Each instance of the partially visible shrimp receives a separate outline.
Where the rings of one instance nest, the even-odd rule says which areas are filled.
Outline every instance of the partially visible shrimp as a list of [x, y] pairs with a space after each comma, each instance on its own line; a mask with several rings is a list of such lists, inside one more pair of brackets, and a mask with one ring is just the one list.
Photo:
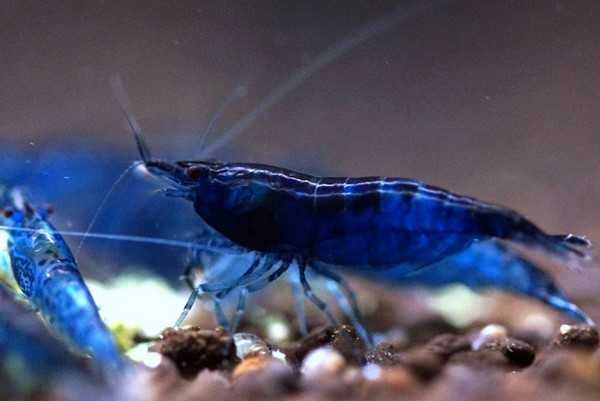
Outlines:
[[54, 330], [72, 346], [82, 352], [89, 354], [102, 366], [108, 368], [121, 368], [125, 366], [125, 360], [120, 353], [111, 334], [99, 316], [97, 307], [79, 271], [75, 260], [68, 246], [62, 237], [47, 220], [46, 212], [32, 207], [20, 190], [0, 191], [0, 222], [6, 235], [6, 246], [13, 274], [19, 289], [25, 298], [44, 318]]
[[33, 389], [38, 389], [46, 386], [48, 382], [68, 375], [77, 377], [81, 379], [88, 377], [91, 372], [87, 370], [84, 361], [66, 350], [65, 345], [56, 340], [47, 330], [42, 322], [35, 313], [15, 301], [9, 290], [3, 286], [0, 286], [0, 378], [7, 378], [0, 388], [0, 395], [8, 397], [14, 393], [26, 393]]

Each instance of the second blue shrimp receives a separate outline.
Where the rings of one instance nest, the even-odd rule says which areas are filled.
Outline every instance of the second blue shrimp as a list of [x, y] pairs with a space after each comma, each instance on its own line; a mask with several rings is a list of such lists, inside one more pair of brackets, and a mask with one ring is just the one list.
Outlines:
[[47, 220], [45, 211], [34, 209], [21, 191], [14, 189], [0, 191], [0, 223], [7, 234], [7, 248], [14, 277], [20, 291], [28, 302], [37, 309], [58, 335], [79, 351], [89, 354], [102, 366], [110, 369], [125, 367], [125, 361], [119, 351], [111, 333], [101, 319], [96, 305], [79, 271], [75, 260], [68, 246], [62, 237]]

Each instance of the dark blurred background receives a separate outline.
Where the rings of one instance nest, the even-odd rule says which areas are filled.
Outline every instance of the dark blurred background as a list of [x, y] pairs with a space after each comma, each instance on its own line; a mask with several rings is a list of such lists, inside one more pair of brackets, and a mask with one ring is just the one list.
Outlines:
[[[600, 2], [591, 0], [549, 1], [487, 1], [458, 0], [437, 2], [384, 33], [376, 35], [322, 69], [254, 122], [243, 134], [211, 156], [226, 160], [263, 162], [320, 174], [407, 176], [515, 208], [550, 231], [586, 233], [593, 241], [600, 242]], [[74, 155], [85, 152], [97, 164], [86, 174], [88, 189], [96, 197], [89, 204], [77, 202], [86, 213], [81, 220], [88, 222], [99, 200], [122, 169], [137, 157], [131, 135], [111, 91], [110, 77], [120, 75], [134, 111], [155, 154], [168, 159], [198, 158], [201, 133], [218, 106], [241, 84], [246, 88], [247, 96], [228, 107], [208, 143], [237, 121], [276, 86], [324, 50], [366, 24], [413, 3], [388, 1], [129, 1], [66, 1], [58, 2], [5, 0], [0, 8], [0, 133], [4, 146], [2, 162], [19, 170], [22, 178], [38, 177], [46, 185], [71, 186], [69, 174], [48, 174], [38, 160], [50, 149], [62, 149], [65, 169]], [[96, 181], [109, 168], [108, 178]], [[109, 210], [101, 218], [111, 219]]]

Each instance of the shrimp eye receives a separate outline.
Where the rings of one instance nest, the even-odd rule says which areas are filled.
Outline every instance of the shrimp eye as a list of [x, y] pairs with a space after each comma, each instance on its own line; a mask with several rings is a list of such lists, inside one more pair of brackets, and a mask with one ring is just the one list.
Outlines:
[[5, 218], [9, 218], [13, 216], [13, 210], [9, 209], [4, 209], [2, 212], [2, 213]]
[[185, 173], [188, 178], [192, 180], [197, 180], [202, 177], [203, 171], [202, 167], [197, 166], [194, 166], [186, 168]]

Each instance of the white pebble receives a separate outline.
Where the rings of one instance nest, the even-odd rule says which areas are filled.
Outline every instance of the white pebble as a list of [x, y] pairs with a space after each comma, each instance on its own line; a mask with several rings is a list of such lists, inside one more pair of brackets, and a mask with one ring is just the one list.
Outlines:
[[368, 381], [373, 381], [377, 380], [382, 376], [383, 370], [379, 365], [373, 363], [369, 363], [362, 368], [361, 371], [363, 378]]
[[327, 347], [322, 347], [309, 352], [302, 362], [301, 372], [308, 380], [319, 378], [324, 375], [334, 375], [339, 373], [346, 367], [346, 361], [342, 355], [332, 347], [326, 346]]
[[574, 328], [572, 325], [566, 324], [562, 324], [559, 329], [559, 331], [561, 335], [565, 335], [569, 333]]
[[261, 354], [268, 355], [270, 354], [270, 350], [268, 346], [262, 339], [255, 335], [251, 333], [245, 333], [237, 333], [233, 335], [233, 339], [236, 347], [236, 354], [238, 358], [243, 359], [250, 354]]
[[281, 343], [289, 339], [291, 334], [290, 329], [286, 323], [278, 320], [274, 320], [267, 325], [267, 336], [270, 341], [277, 343]]
[[471, 341], [471, 348], [476, 351], [480, 349], [484, 345], [494, 341], [505, 339], [508, 335], [507, 331], [505, 327], [497, 324], [489, 324], [480, 330], [480, 331]]

